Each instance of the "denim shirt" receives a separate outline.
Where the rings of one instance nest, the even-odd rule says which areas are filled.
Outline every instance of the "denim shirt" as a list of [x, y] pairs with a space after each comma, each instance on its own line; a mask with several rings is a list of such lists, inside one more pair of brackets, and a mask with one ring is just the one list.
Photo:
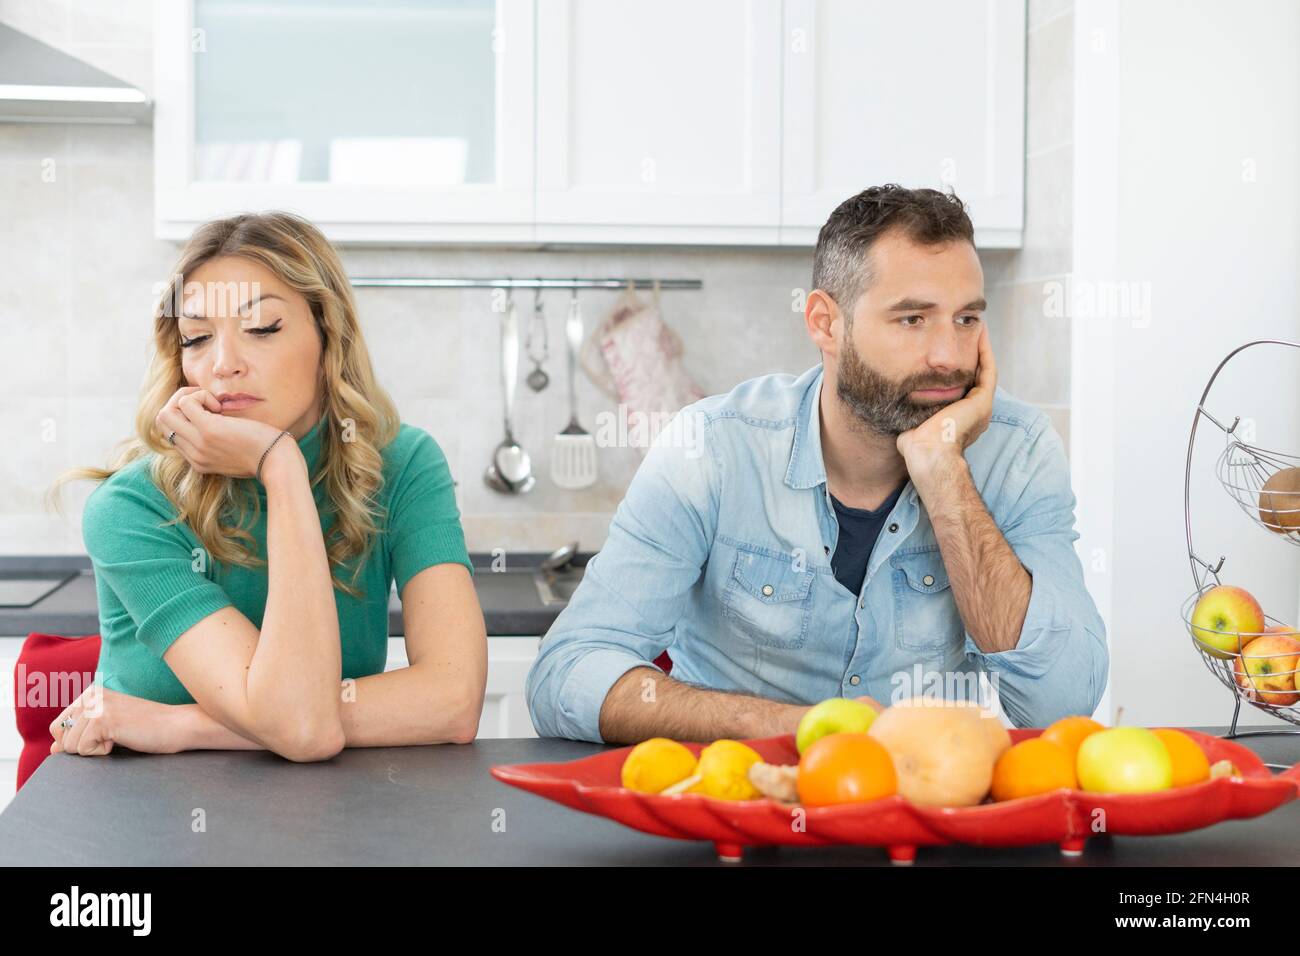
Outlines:
[[600, 742], [599, 713], [609, 689], [630, 668], [648, 666], [667, 649], [674, 680], [804, 705], [832, 697], [869, 695], [883, 705], [914, 695], [975, 699], [999, 708], [1014, 726], [1040, 728], [1065, 715], [1094, 713], [1106, 685], [1109, 661], [1103, 621], [1085, 588], [1074, 528], [1074, 503], [1063, 445], [1046, 414], [996, 388], [989, 426], [963, 453], [987, 510], [1032, 579], [1028, 610], [1015, 648], [985, 654], [965, 630], [927, 511], [910, 479], [897, 499], [872, 552], [860, 595], [840, 585], [830, 568], [839, 530], [829, 495], [821, 447], [819, 394], [823, 377], [820, 363], [800, 376], [769, 374], [689, 405], [657, 436], [612, 520], [606, 545], [587, 564], [584, 579], [543, 640], [525, 686], [531, 718], [539, 734]]

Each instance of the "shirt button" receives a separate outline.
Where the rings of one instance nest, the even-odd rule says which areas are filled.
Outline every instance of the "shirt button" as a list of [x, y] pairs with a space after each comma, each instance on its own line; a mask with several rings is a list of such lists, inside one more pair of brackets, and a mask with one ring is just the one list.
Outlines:
[[860, 600], [859, 605], [860, 608], [865, 608], [865, 597], [864, 597]]
[[860, 678], [857, 674], [850, 677], [849, 683], [854, 686], [860, 685]]
[[897, 532], [899, 526], [895, 523], [891, 523], [888, 530], [892, 533]]
[[923, 583], [927, 586], [931, 586], [934, 582], [934, 577], [928, 574], [923, 577]]
[[762, 587], [762, 593], [766, 596], [770, 596], [773, 594], [774, 590], [772, 586], [769, 584]]

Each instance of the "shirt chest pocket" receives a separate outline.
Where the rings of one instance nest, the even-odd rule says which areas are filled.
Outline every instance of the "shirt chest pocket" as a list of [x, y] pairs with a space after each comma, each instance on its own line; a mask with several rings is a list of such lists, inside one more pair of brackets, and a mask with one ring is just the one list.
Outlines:
[[893, 570], [894, 611], [897, 644], [902, 648], [915, 651], [934, 652], [964, 641], [965, 629], [951, 590], [947, 572], [938, 549], [900, 556], [896, 555], [890, 559]]
[[731, 621], [744, 635], [757, 643], [772, 647], [799, 648], [805, 643], [811, 615], [813, 571], [800, 567], [793, 556], [761, 549], [740, 547], [723, 598], [723, 616]]

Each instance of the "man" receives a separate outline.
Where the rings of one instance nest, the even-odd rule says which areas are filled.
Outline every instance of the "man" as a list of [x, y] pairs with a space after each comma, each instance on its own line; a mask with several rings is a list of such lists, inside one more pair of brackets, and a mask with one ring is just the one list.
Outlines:
[[[584, 581], [545, 638], [526, 684], [531, 717], [540, 735], [628, 744], [657, 736], [699, 741], [792, 733], [810, 705], [831, 696], [858, 697], [877, 707], [977, 678], [1017, 726], [1043, 726], [1067, 714], [1092, 714], [1105, 687], [1108, 659], [1103, 622], [1085, 588], [1074, 544], [1074, 505], [1064, 448], [1046, 415], [999, 389], [984, 313], [983, 277], [970, 220], [956, 196], [889, 185], [868, 189], [838, 206], [820, 232], [804, 321], [823, 361], [799, 377], [768, 374], [691, 405], [656, 439], [612, 521], [606, 545], [588, 564]], [[666, 649], [672, 661], [671, 677], [652, 662]]]

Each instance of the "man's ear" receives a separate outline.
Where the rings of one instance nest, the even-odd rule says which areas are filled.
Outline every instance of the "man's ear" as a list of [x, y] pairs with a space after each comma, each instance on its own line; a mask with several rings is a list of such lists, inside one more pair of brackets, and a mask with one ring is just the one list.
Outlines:
[[810, 338], [825, 355], [834, 356], [838, 354], [838, 339], [844, 319], [835, 300], [823, 290], [815, 289], [808, 294], [805, 309], [805, 323]]

